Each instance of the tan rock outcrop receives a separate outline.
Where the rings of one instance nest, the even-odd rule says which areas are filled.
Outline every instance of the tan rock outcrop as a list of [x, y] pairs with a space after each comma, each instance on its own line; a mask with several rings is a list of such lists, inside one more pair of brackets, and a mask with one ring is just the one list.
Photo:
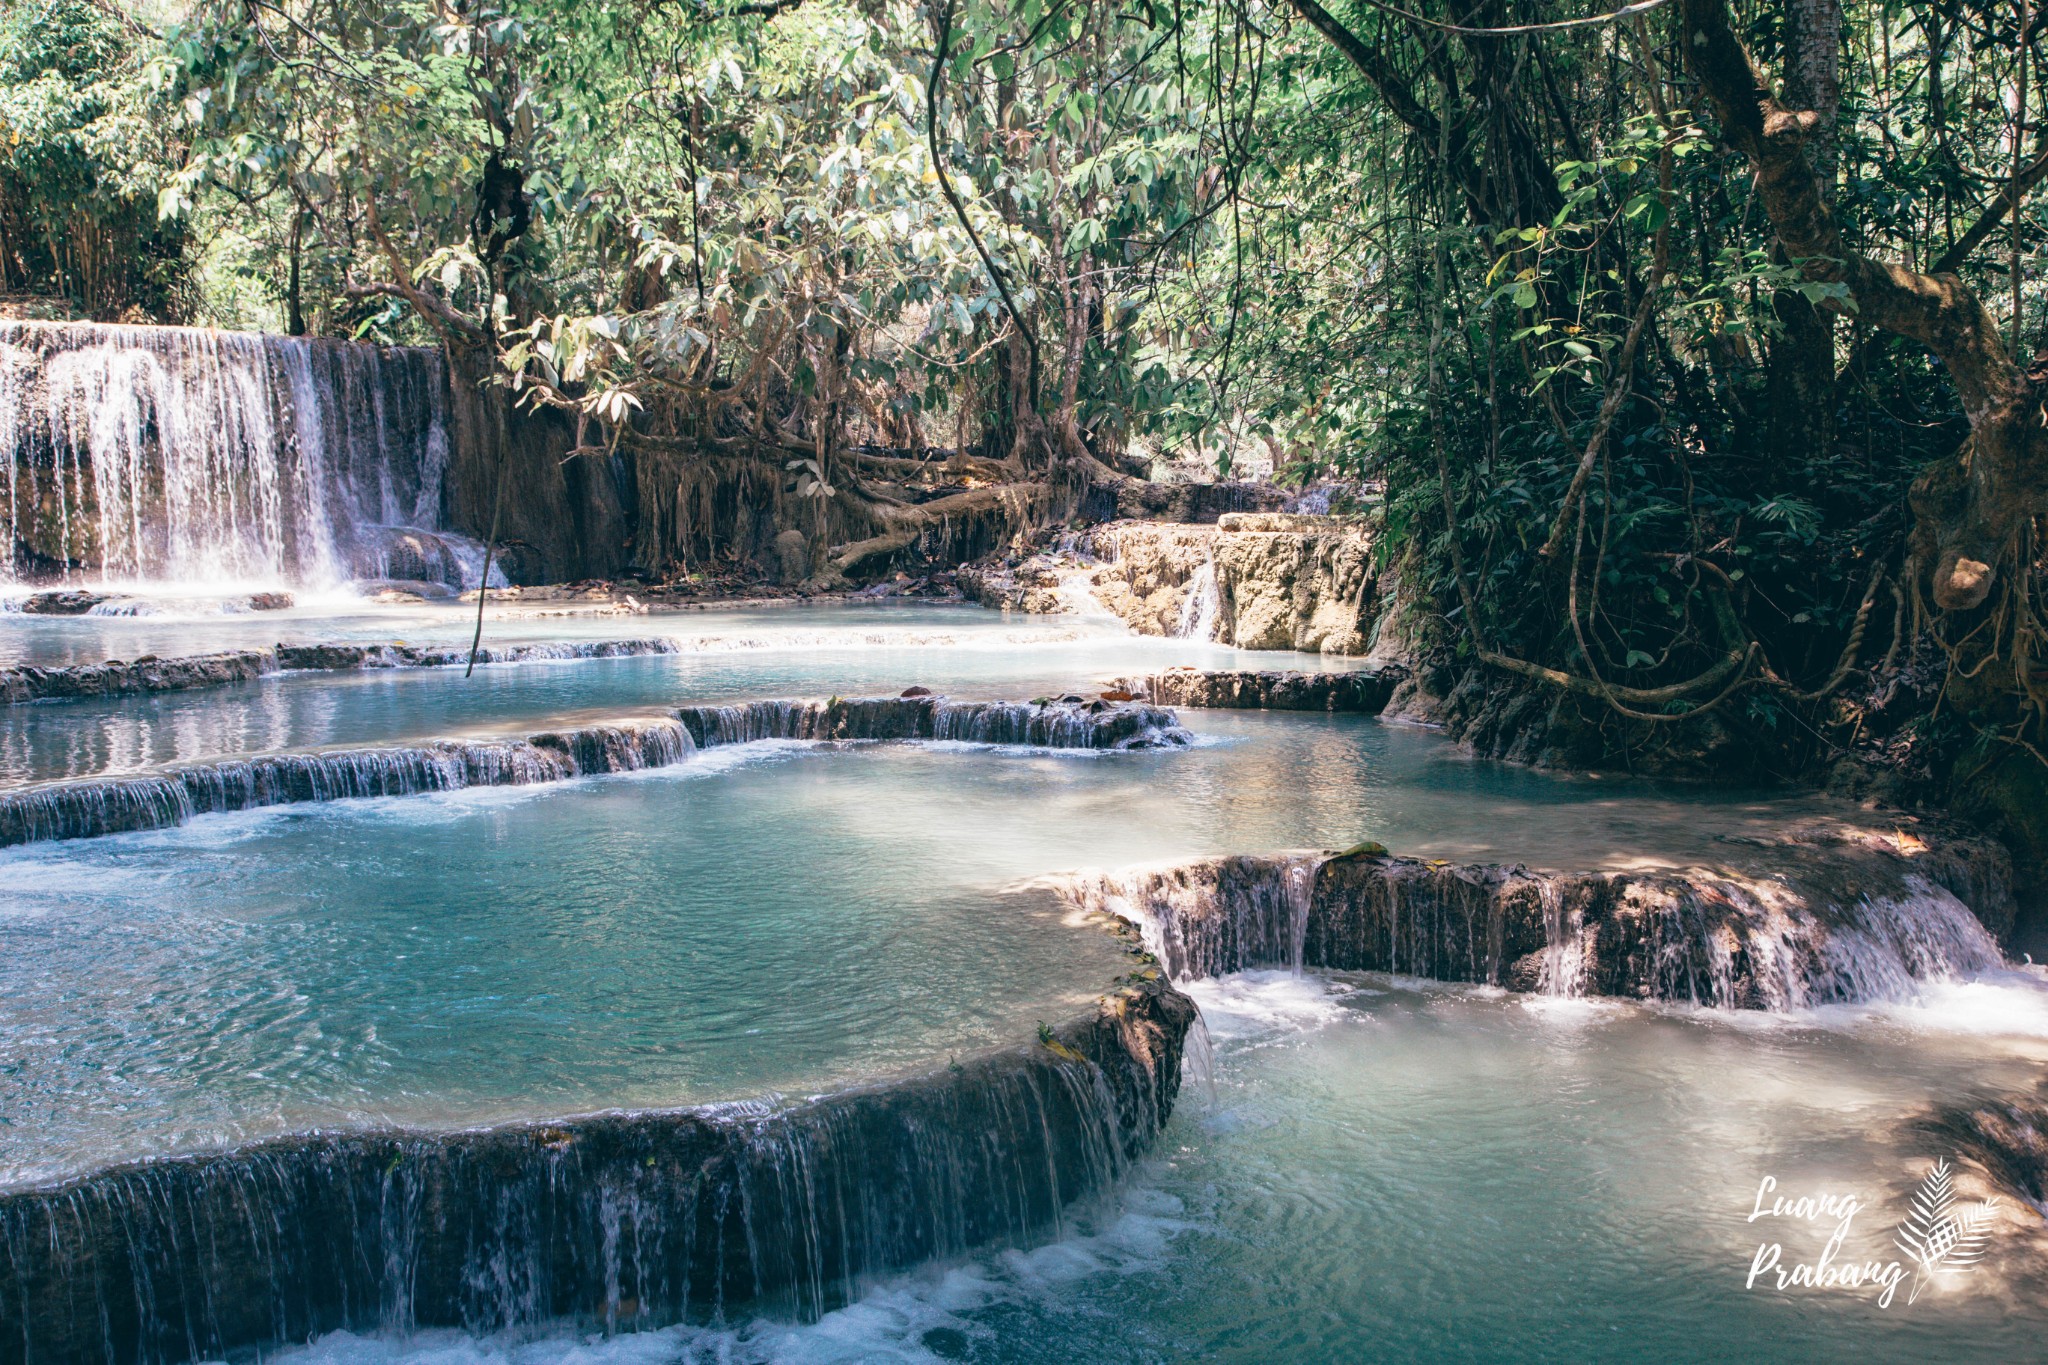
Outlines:
[[1074, 611], [1091, 600], [1143, 634], [1211, 639], [1240, 647], [1354, 655], [1368, 652], [1381, 611], [1373, 538], [1362, 523], [1325, 517], [1272, 513], [1233, 513], [1211, 526], [1127, 521], [1106, 523], [1016, 564], [981, 567], [962, 576], [983, 604], [1033, 612]]

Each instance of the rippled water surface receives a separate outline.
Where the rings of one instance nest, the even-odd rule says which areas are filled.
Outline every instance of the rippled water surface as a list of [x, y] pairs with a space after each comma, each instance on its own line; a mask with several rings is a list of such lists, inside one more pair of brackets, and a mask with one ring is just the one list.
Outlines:
[[84, 1160], [362, 1117], [440, 1123], [730, 1098], [920, 1064], [944, 1050], [1027, 1038], [1035, 1021], [1091, 998], [1123, 967], [1106, 937], [1060, 926], [1045, 874], [1375, 839], [1408, 851], [1583, 865], [1729, 852], [1716, 838], [1769, 816], [1769, 803], [1671, 794], [1463, 761], [1432, 733], [1351, 716], [1194, 712], [1195, 748], [1105, 755], [956, 744], [750, 745], [708, 751], [676, 768], [533, 789], [494, 789], [201, 817], [181, 829], [18, 848], [0, 854], [0, 995], [12, 1002], [1, 1020], [1, 1169], [33, 1174]]
[[2048, 1012], [2036, 982], [2020, 979], [1954, 989], [1917, 1006], [1772, 1021], [1557, 1002], [1372, 977], [1325, 979], [1253, 974], [1195, 987], [1216, 1042], [1214, 1097], [1192, 1087], [1153, 1158], [1116, 1200], [1083, 1214], [1063, 1240], [896, 1278], [814, 1325], [755, 1322], [607, 1340], [557, 1331], [480, 1341], [444, 1332], [398, 1341], [335, 1335], [290, 1356], [295, 1364], [522, 1365], [963, 1360], [1008, 1365], [1096, 1362], [1618, 1361], [2035, 1360], [2048, 1318], [2035, 1213], [2001, 1223], [2008, 1247], [1976, 1272], [1882, 1307], [1871, 1290], [1744, 1288], [1759, 1242], [1780, 1242], [1788, 1260], [1817, 1258], [1834, 1225], [1749, 1220], [1764, 1176], [1794, 1195], [1825, 1191], [1862, 1200], [1843, 1245], [1845, 1257], [1893, 1260], [1892, 1234], [1935, 1149], [1908, 1126], [1927, 1102], [1989, 1083], [2030, 1084], [2048, 1057]]
[[[278, 642], [468, 644], [476, 623], [476, 605], [451, 602], [388, 604], [342, 596], [309, 599], [306, 605], [279, 611], [224, 610], [221, 603], [159, 593], [134, 599], [139, 614], [47, 616], [0, 610], [0, 666], [27, 664], [46, 666], [266, 647]], [[500, 645], [664, 635], [734, 644], [781, 638], [810, 643], [834, 633], [937, 639], [962, 633], [1048, 639], [1074, 634], [1079, 618], [1011, 617], [964, 605], [902, 600], [677, 609], [637, 615], [616, 614], [569, 602], [491, 605], [486, 609], [484, 641]]]
[[[467, 679], [447, 668], [277, 675], [234, 687], [98, 701], [61, 701], [0, 708], [0, 779], [20, 781], [126, 772], [166, 762], [276, 749], [538, 728], [651, 707], [758, 697], [893, 694], [914, 683], [973, 698], [1031, 698], [1187, 663], [1216, 668], [1348, 667], [1358, 662], [1131, 636], [1094, 618], [1009, 616], [968, 606], [871, 604], [491, 622], [485, 639], [498, 645], [595, 639], [665, 638], [681, 650], [676, 655], [486, 666]], [[265, 618], [157, 623], [109, 618], [50, 619], [0, 615], [0, 639], [32, 654], [51, 650], [50, 637], [81, 633], [87, 658], [189, 653], [224, 646], [221, 632], [231, 629], [240, 645], [342, 639], [467, 644], [468, 629], [458, 612], [314, 619], [293, 630]]]
[[[653, 773], [561, 785], [206, 817], [176, 830], [0, 853], [0, 1182], [318, 1123], [398, 1118], [430, 1125], [806, 1090], [1029, 1036], [1037, 1021], [1082, 1007], [1125, 962], [1109, 938], [1064, 922], [1046, 878], [1059, 872], [1379, 839], [1399, 851], [1567, 868], [1714, 861], [1753, 833], [1842, 808], [1601, 778], [1565, 779], [1465, 760], [1431, 733], [1349, 717], [1185, 712], [1198, 746], [1177, 752], [1083, 756], [960, 745], [744, 746]], [[1213, 1095], [1199, 1077], [1141, 1174], [1108, 1205], [1079, 1211], [1065, 1237], [871, 1285], [853, 1305], [811, 1325], [749, 1320], [607, 1340], [564, 1327], [504, 1339], [329, 1337], [293, 1355], [337, 1365], [796, 1360], [1156, 1361], [2033, 1359], [2048, 1323], [2038, 1216], [2013, 1209], [1996, 1254], [1971, 1281], [1880, 1308], [1871, 1292], [1744, 1289], [1761, 1230], [1745, 1220], [1761, 1179], [1858, 1196], [1851, 1251], [1879, 1257], [1934, 1149], [1911, 1123], [1934, 1100], [2033, 1086], [2048, 1061], [2048, 990], [2018, 971], [1863, 1010], [1767, 1019], [1560, 1002], [1383, 979], [1248, 975], [1195, 986], [1214, 1036]], [[307, 678], [133, 702], [14, 707], [0, 718], [0, 769], [15, 780], [251, 750], [546, 725], [566, 718], [744, 696], [892, 692], [913, 681], [965, 696], [1036, 696], [1169, 665], [1313, 666], [1319, 661], [1121, 637], [1089, 622], [1012, 620], [963, 608], [889, 607], [520, 624], [534, 638], [691, 634], [688, 654], [633, 660]], [[133, 655], [163, 625], [0, 622], [23, 657]], [[225, 617], [151, 648], [178, 653], [255, 628]], [[1787, 1259], [1817, 1254], [1826, 1232], [1784, 1227]], [[359, 638], [440, 638], [377, 618]], [[327, 623], [249, 639], [338, 637]]]

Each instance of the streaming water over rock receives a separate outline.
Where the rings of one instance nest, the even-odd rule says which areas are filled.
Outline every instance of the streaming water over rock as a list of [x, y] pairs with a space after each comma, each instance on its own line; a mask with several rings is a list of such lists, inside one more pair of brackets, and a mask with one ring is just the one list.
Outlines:
[[659, 716], [502, 739], [443, 739], [421, 744], [266, 755], [182, 766], [135, 776], [49, 783], [0, 792], [0, 847], [174, 827], [198, 815], [298, 803], [409, 795], [474, 787], [520, 786], [674, 765], [703, 747], [773, 740], [935, 740], [1093, 750], [1183, 748], [1192, 741], [1171, 712], [1141, 704], [1096, 702], [959, 702], [926, 696], [815, 701], [783, 700], [687, 708]]
[[1116, 1180], [1171, 1113], [1193, 1004], [1156, 981], [1106, 996], [1099, 1013], [1026, 1045], [895, 1082], [863, 1087], [795, 1105], [749, 1104], [527, 1124], [449, 1135], [388, 1131], [321, 1134], [103, 1172], [50, 1189], [0, 1195], [0, 1363], [199, 1360], [342, 1328], [406, 1331], [437, 1324], [481, 1332], [566, 1318], [610, 1331], [720, 1315], [744, 1305], [811, 1318], [845, 1301], [864, 1277], [986, 1245], [1056, 1232], [1067, 1204]]
[[684, 761], [696, 748], [688, 728], [670, 716], [537, 734], [525, 739], [436, 741], [425, 745], [392, 746], [302, 754], [276, 754], [202, 764], [133, 777], [52, 784], [0, 793], [0, 846], [175, 827], [197, 815], [255, 809], [283, 804], [408, 795], [473, 787], [517, 786], [665, 766]]
[[1174, 634], [1178, 638], [1206, 641], [1214, 639], [1221, 607], [1216, 568], [1214, 559], [1206, 559], [1189, 580]]
[[5, 460], [9, 550], [4, 570], [17, 579], [109, 582], [288, 583], [327, 588], [357, 578], [422, 580], [474, 587], [482, 562], [478, 546], [443, 531], [443, 481], [449, 457], [443, 361], [437, 351], [183, 328], [0, 322], [0, 460]]
[[1385, 972], [1442, 981], [1481, 983], [1557, 996], [1621, 996], [1722, 1008], [1785, 1011], [1834, 1004], [1909, 998], [1925, 982], [1965, 979], [2004, 962], [1988, 924], [2009, 925], [2013, 899], [1996, 850], [1975, 840], [1903, 850], [1845, 835], [1815, 832], [1797, 850], [1781, 851], [1769, 876], [1732, 866], [1676, 872], [1543, 875], [1516, 866], [1448, 864], [1380, 855], [1218, 858], [1175, 867], [1073, 877], [1061, 884], [1073, 904], [1132, 920], [1177, 981], [1271, 967]]
[[1064, 699], [1040, 702], [955, 702], [939, 696], [806, 701], [763, 701], [724, 706], [687, 708], [678, 713], [700, 745], [707, 747], [772, 739], [918, 739], [1063, 748], [1117, 750], [1186, 747], [1192, 740], [1170, 711], [1140, 704]]

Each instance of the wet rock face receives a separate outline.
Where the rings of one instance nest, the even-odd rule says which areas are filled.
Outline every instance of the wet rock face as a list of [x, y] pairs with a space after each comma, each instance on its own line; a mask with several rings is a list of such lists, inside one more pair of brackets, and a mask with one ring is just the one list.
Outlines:
[[1217, 580], [1232, 643], [1247, 649], [1286, 649], [1353, 655], [1367, 652], [1375, 608], [1376, 575], [1372, 563], [1372, 543], [1362, 529], [1314, 531], [1234, 531], [1225, 518], [1217, 547]]
[[94, 607], [110, 599], [106, 595], [81, 591], [52, 591], [31, 595], [21, 604], [21, 610], [29, 614], [69, 616], [86, 614]]
[[1734, 851], [1725, 865], [1676, 871], [1546, 875], [1517, 866], [1463, 865], [1388, 856], [1378, 848], [1352, 855], [1213, 859], [1169, 869], [1077, 879], [1069, 893], [1078, 906], [1121, 914], [1140, 924], [1153, 951], [1182, 979], [1273, 966], [1384, 972], [1567, 996], [1609, 996], [1683, 1002], [1718, 1008], [1779, 1010], [1907, 996], [1919, 981], [1980, 972], [2001, 962], [1995, 935], [2010, 924], [2011, 894], [1996, 845], [1964, 839], [1887, 848], [1883, 838], [1830, 829], [1763, 851]]
[[331, 584], [360, 575], [457, 581], [468, 551], [441, 530], [448, 461], [447, 378], [442, 351], [184, 328], [0, 322], [0, 340], [16, 362], [0, 370], [0, 409], [20, 414], [0, 439], [0, 461], [8, 462], [10, 539], [17, 567], [102, 572], [111, 580], [189, 581], [220, 579]]
[[1233, 671], [1176, 669], [1142, 679], [1124, 680], [1123, 687], [1162, 705], [1203, 709], [1242, 709], [1333, 712], [1378, 715], [1386, 706], [1396, 687], [1406, 678], [1406, 670], [1391, 665], [1383, 669], [1320, 673], [1281, 671]]
[[1194, 1006], [1151, 971], [1106, 996], [1096, 1012], [1025, 1044], [932, 1072], [780, 1108], [740, 1105], [533, 1123], [446, 1135], [400, 1131], [325, 1133], [110, 1170], [47, 1189], [0, 1194], [0, 1365], [59, 1360], [87, 1365], [215, 1357], [333, 1332], [458, 1327], [478, 1334], [565, 1318], [611, 1332], [710, 1318], [746, 1306], [811, 1319], [846, 1301], [862, 1278], [1044, 1233], [1070, 1202], [1107, 1188], [1148, 1145], [1172, 1111]]
[[1027, 702], [955, 702], [914, 687], [898, 697], [835, 699], [828, 701], [779, 700], [683, 708], [677, 714], [700, 747], [778, 739], [811, 740], [942, 740], [1100, 750], [1125, 750], [1187, 747], [1192, 738], [1171, 712], [1147, 704], [1075, 697]]
[[46, 669], [31, 667], [0, 669], [0, 700], [11, 703], [66, 698], [85, 698], [165, 692], [211, 687], [252, 680], [277, 670], [276, 656], [269, 650], [247, 650], [167, 659], [147, 658], [130, 662], [111, 661], [101, 664]]

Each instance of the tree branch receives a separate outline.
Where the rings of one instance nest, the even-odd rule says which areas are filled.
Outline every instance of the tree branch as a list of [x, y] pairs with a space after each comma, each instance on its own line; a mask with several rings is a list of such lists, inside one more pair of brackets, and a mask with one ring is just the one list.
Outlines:
[[1805, 154], [1804, 143], [1818, 132], [1822, 120], [1815, 112], [1786, 110], [1772, 95], [1728, 22], [1725, 0], [1682, 0], [1687, 61], [1720, 122], [1725, 140], [1750, 161], [1759, 198], [1785, 248], [1811, 280], [1846, 285], [1851, 302], [1825, 305], [1928, 345], [1949, 369], [1973, 426], [2008, 403], [2021, 373], [2006, 352], [1994, 322], [1976, 295], [1953, 274], [1922, 274], [1890, 262], [1877, 261], [1850, 250], [1823, 197], [1821, 185]]

